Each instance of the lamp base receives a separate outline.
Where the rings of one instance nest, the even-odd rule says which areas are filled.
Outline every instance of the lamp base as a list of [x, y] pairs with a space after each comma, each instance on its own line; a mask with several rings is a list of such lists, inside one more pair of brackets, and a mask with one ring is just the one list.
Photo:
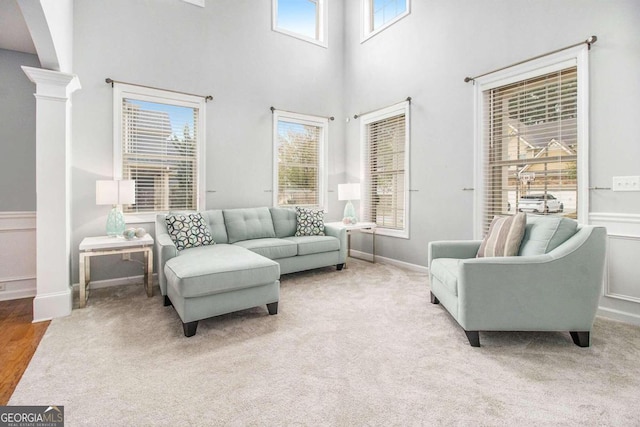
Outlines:
[[343, 218], [342, 222], [345, 224], [355, 224], [359, 221], [358, 220], [356, 216], [355, 209], [351, 201], [350, 200], [346, 202], [345, 209], [344, 208]]
[[125, 229], [125, 220], [123, 214], [115, 205], [110, 212], [107, 219], [106, 228], [106, 232], [107, 236], [115, 237], [122, 236]]

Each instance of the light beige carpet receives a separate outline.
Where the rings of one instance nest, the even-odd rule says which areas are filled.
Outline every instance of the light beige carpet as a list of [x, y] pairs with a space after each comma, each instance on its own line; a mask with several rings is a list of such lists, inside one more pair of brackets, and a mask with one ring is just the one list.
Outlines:
[[348, 269], [338, 272], [334, 267], [282, 277], [280, 314], [269, 317], [265, 306], [200, 322], [196, 336], [185, 339], [178, 316], [172, 307], [163, 307], [161, 295], [147, 298], [141, 285], [95, 290], [86, 309], [74, 310], [71, 316], [53, 321], [9, 403], [13, 405], [65, 405], [66, 426], [223, 425], [585, 425], [640, 426], [640, 327], [599, 318], [595, 322], [592, 348], [575, 347], [568, 333], [480, 333], [482, 348], [470, 348], [462, 330], [441, 306], [429, 304], [427, 276], [388, 265], [351, 261]]

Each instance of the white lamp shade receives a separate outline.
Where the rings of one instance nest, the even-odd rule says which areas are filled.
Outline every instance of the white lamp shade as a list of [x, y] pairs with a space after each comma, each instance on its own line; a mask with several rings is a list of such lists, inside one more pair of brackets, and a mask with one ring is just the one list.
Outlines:
[[124, 204], [129, 205], [135, 203], [135, 180], [122, 180], [118, 181], [119, 185], [119, 199], [118, 204]]
[[338, 184], [338, 200], [360, 200], [360, 183], [350, 183], [348, 184]]
[[135, 180], [98, 180], [96, 183], [96, 205], [110, 205], [133, 204], [135, 203]]

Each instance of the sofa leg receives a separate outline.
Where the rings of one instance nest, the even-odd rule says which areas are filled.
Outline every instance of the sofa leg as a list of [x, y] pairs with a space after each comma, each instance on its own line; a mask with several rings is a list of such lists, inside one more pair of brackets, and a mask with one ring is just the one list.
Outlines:
[[171, 306], [172, 304], [171, 300], [169, 299], [168, 295], [166, 295], [164, 296], [164, 300], [163, 304], [166, 308], [166, 306]]
[[183, 323], [183, 329], [185, 337], [190, 337], [195, 335], [196, 333], [197, 328], [198, 324], [198, 321], [193, 321], [191, 322]]
[[432, 304], [439, 304], [439, 301], [437, 297], [431, 292], [430, 293], [430, 299]]
[[269, 315], [276, 315], [278, 311], [278, 302], [274, 302], [274, 303], [267, 304], [267, 308], [269, 313]]
[[474, 347], [480, 347], [479, 332], [477, 331], [466, 331], [465, 329], [465, 333], [468, 339], [471, 346]]
[[590, 332], [588, 331], [580, 331], [576, 332], [572, 331], [570, 334], [574, 343], [575, 344], [580, 347], [589, 347], [590, 345]]
[[337, 264], [336, 267], [338, 271], [342, 270], [344, 266], [344, 263], [339, 263], [341, 264]]

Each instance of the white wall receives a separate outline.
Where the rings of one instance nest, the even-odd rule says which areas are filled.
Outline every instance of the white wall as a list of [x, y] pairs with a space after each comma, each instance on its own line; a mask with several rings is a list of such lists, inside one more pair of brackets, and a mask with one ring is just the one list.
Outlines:
[[35, 85], [31, 83], [20, 67], [23, 65], [35, 67], [40, 66], [36, 55], [0, 49], [0, 144], [2, 151], [0, 158], [0, 212], [31, 211], [36, 211], [35, 157], [36, 143], [35, 131], [36, 115]]
[[[134, 1], [126, 0], [76, 1], [74, 8], [74, 69], [84, 88], [73, 96], [73, 230], [72, 243], [73, 281], [77, 283], [77, 246], [83, 237], [103, 234], [108, 208], [95, 205], [95, 179], [111, 179], [113, 169], [112, 88], [104, 82], [105, 78], [187, 92], [214, 96], [214, 101], [207, 103], [206, 170], [207, 191], [206, 208], [271, 206], [272, 160], [272, 116], [269, 107], [324, 116], [342, 117], [342, 77], [343, 63], [342, 8], [329, 5], [329, 49], [271, 31], [271, 2], [250, 0], [226, 1], [207, 1], [205, 9], [175, 0]], [[329, 149], [329, 215], [340, 215], [342, 210], [337, 200], [337, 184], [342, 182], [344, 121], [330, 122]], [[99, 259], [92, 263], [92, 278], [99, 280], [141, 274], [141, 267], [135, 263], [119, 263], [115, 260]], [[154, 224], [142, 224], [151, 231]]]
[[[613, 175], [640, 175], [640, 149], [636, 125], [640, 116], [640, 3], [636, 0], [616, 0], [604, 2], [596, 0], [490, 0], [479, 2], [459, 0], [413, 0], [412, 14], [362, 44], [359, 35], [359, 1], [345, 2], [345, 108], [348, 115], [383, 107], [412, 95], [411, 169], [411, 202], [411, 238], [407, 240], [379, 236], [376, 241], [376, 254], [423, 266], [427, 263], [427, 242], [442, 239], [464, 239], [472, 237], [473, 193], [461, 189], [473, 186], [473, 86], [463, 81], [464, 77], [479, 74], [584, 40], [592, 34], [600, 38], [590, 51], [590, 186], [610, 187]], [[627, 215], [640, 212], [640, 192], [629, 193], [595, 190], [590, 192], [590, 211], [622, 214], [622, 221], [630, 221]], [[358, 120], [352, 120], [346, 127], [346, 171], [356, 178], [360, 167]], [[640, 314], [640, 305], [623, 301], [619, 304], [605, 296], [603, 303], [615, 306], [628, 313]], [[632, 246], [640, 258], [640, 233]], [[368, 251], [370, 242], [363, 242], [362, 250]], [[361, 243], [354, 239], [355, 249]], [[640, 287], [638, 281], [631, 286]]]

